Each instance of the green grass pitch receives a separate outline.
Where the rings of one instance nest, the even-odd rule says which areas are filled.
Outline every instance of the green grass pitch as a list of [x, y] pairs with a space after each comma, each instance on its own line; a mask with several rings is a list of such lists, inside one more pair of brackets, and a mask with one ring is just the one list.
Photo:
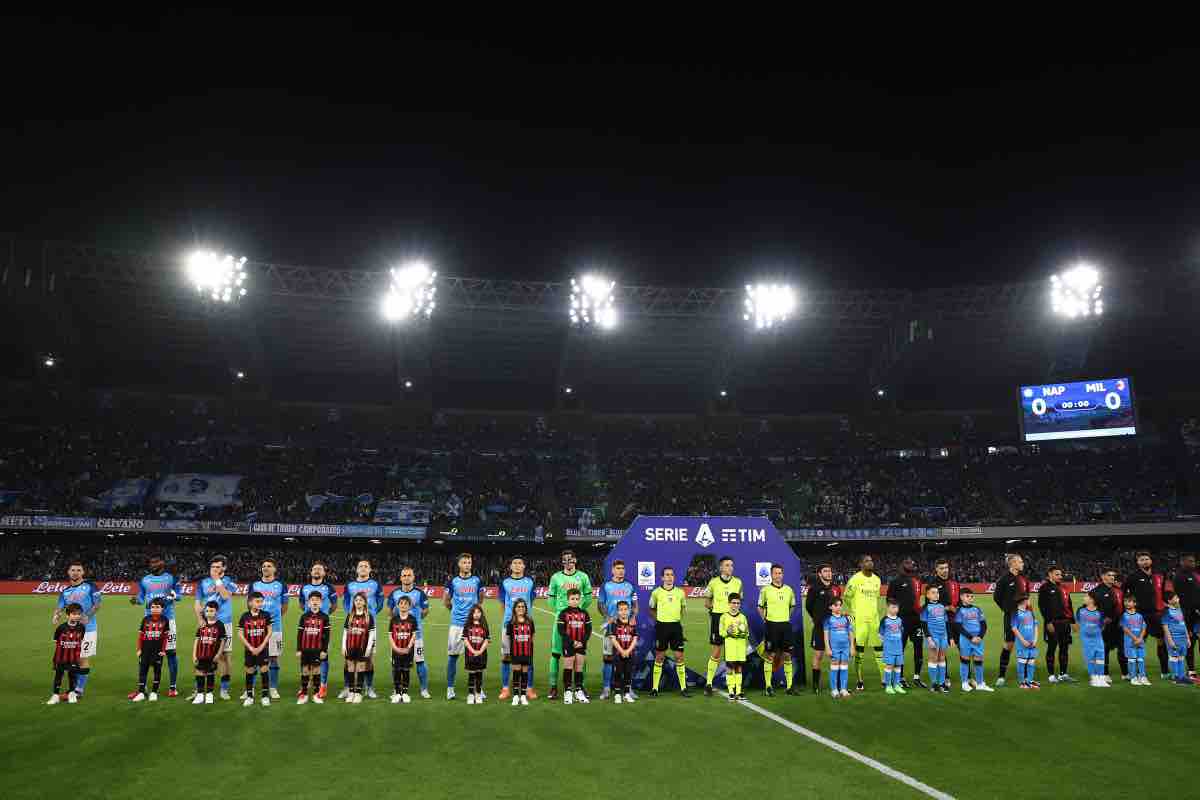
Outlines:
[[[194, 622], [187, 604], [180, 615], [181, 697], [133, 706], [125, 698], [136, 682], [135, 630], [141, 612], [122, 597], [109, 597], [100, 613], [100, 650], [84, 702], [47, 707], [51, 678], [49, 638], [52, 598], [0, 598], [0, 662], [3, 666], [0, 759], [8, 767], [7, 798], [41, 797], [64, 790], [78, 797], [137, 797], [163, 793], [307, 796], [344, 788], [366, 796], [383, 791], [431, 799], [472, 794], [497, 798], [547, 796], [562, 786], [578, 797], [616, 796], [640, 791], [665, 796], [734, 796], [919, 797], [910, 787], [722, 698], [643, 697], [634, 707], [597, 702], [601, 668], [598, 645], [590, 654], [588, 681], [594, 703], [569, 707], [545, 701], [550, 615], [538, 610], [537, 688], [543, 696], [525, 709], [498, 703], [498, 641], [487, 678], [488, 704], [469, 708], [464, 701], [465, 674], [460, 665], [457, 702], [444, 700], [446, 610], [435, 604], [425, 634], [433, 700], [389, 705], [390, 666], [385, 655], [377, 657], [380, 699], [359, 704], [294, 705], [299, 669], [290, 651], [284, 656], [280, 700], [269, 708], [229, 702], [193, 707], [185, 699], [191, 685], [190, 652]], [[870, 664], [866, 692], [843, 701], [821, 697], [751, 696], [750, 701], [957, 798], [1179, 796], [1177, 777], [1191, 765], [1200, 728], [1200, 691], [1163, 684], [1151, 653], [1152, 688], [1047, 686], [1035, 694], [1008, 687], [991, 694], [885, 696]], [[707, 658], [707, 619], [702, 605], [694, 600], [686, 621], [689, 666], [703, 674]], [[992, 628], [987, 644], [988, 682], [995, 678], [1000, 622], [989, 597], [980, 598]], [[334, 657], [330, 685], [341, 686], [340, 658]], [[1072, 657], [1073, 671], [1085, 681], [1077, 642]], [[488, 608], [493, 631], [499, 626], [499, 606], [492, 600]], [[287, 638], [294, 637], [296, 603], [286, 618]]]

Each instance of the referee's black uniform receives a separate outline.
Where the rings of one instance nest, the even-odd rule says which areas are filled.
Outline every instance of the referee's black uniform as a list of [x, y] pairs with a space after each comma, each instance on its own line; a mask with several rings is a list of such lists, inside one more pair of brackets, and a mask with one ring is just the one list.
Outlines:
[[922, 579], [914, 575], [899, 574], [888, 584], [887, 599], [896, 601], [899, 607], [899, 615], [904, 623], [906, 638], [912, 643], [914, 654], [914, 674], [919, 681], [923, 663], [924, 633], [921, 626], [920, 619], [924, 587]]
[[[1064, 585], [1047, 580], [1042, 583], [1038, 593], [1038, 605], [1044, 624], [1045, 640], [1047, 644], [1046, 661], [1048, 675], [1054, 676], [1054, 657], [1057, 649], [1059, 668], [1058, 675], [1068, 675], [1070, 646], [1072, 642], [1071, 629], [1073, 618], [1073, 612], [1069, 593]], [[1054, 627], [1053, 633], [1049, 630], [1052, 623]]]
[[1098, 609], [1104, 614], [1105, 620], [1103, 635], [1105, 650], [1105, 674], [1109, 674], [1109, 653], [1115, 648], [1122, 677], [1126, 677], [1128, 673], [1127, 660], [1124, 653], [1123, 632], [1120, 620], [1124, 612], [1123, 591], [1118, 585], [1108, 586], [1101, 582], [1093, 588], [1093, 594], [1095, 595]]

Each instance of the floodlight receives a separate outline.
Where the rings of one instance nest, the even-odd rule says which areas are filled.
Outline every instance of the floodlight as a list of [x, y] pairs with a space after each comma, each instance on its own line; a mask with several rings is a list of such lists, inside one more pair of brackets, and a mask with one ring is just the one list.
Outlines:
[[719, 396], [723, 398], [727, 397], [728, 391], [723, 389], [719, 391]]
[[436, 307], [436, 271], [432, 270], [425, 261], [415, 260], [391, 269], [390, 287], [382, 302], [382, 314], [390, 322], [399, 322], [414, 318], [430, 318]]
[[744, 320], [752, 324], [756, 330], [772, 329], [775, 325], [785, 322], [795, 310], [797, 303], [794, 290], [786, 284], [763, 284], [751, 285], [747, 284], [746, 289]]
[[614, 297], [615, 282], [600, 275], [588, 273], [577, 279], [571, 279], [570, 302], [568, 313], [572, 325], [587, 326], [595, 325], [605, 330], [610, 330], [616, 327], [619, 320]]
[[413, 386], [413, 382], [410, 380], [405, 380], [404, 383], [404, 387], [407, 389], [411, 389]]
[[563, 390], [565, 394], [572, 394], [573, 390], [572, 387], [568, 386], [563, 388]]
[[236, 378], [239, 380], [243, 380], [245, 377], [245, 372], [240, 370], [236, 372]]
[[1076, 318], [1102, 315], [1104, 311], [1102, 296], [1103, 287], [1100, 282], [1100, 273], [1096, 268], [1084, 262], [1080, 262], [1063, 273], [1052, 275], [1050, 279], [1050, 292], [1051, 306], [1054, 313], [1072, 319]]
[[884, 397], [886, 393], [885, 389], [881, 388], [880, 388], [876, 390], [876, 395], [879, 397]]
[[245, 265], [247, 260], [244, 256], [239, 258], [228, 254], [221, 255], [213, 251], [198, 250], [192, 253], [187, 260], [187, 276], [200, 295], [214, 302], [223, 303], [233, 302], [247, 295]]
[[47, 355], [44, 359], [43, 363], [45, 367], [50, 368], [54, 367], [56, 363], [56, 358], [52, 355]]

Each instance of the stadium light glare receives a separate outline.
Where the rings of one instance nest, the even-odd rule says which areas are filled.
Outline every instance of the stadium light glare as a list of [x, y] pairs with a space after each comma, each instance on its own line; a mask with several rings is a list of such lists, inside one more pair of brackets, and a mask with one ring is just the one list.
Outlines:
[[791, 286], [784, 284], [763, 284], [751, 285], [747, 284], [743, 318], [752, 324], [755, 330], [766, 330], [784, 322], [795, 312], [797, 301], [795, 292]]
[[886, 393], [886, 389], [880, 388], [876, 390], [876, 395], [879, 397], [884, 397]]
[[727, 390], [722, 389], [719, 393], [719, 396], [723, 398], [727, 397], [728, 393]]
[[583, 275], [578, 279], [572, 277], [568, 311], [571, 324], [581, 326], [596, 326], [604, 330], [611, 330], [618, 326], [619, 317], [615, 304], [615, 282], [599, 274], [588, 273]]
[[244, 380], [245, 378], [245, 372], [240, 370], [236, 372], [236, 378], [239, 380]]
[[52, 355], [47, 355], [43, 361], [44, 366], [48, 368], [52, 368], [57, 364], [55, 357]]
[[404, 383], [404, 388], [409, 389], [413, 388], [413, 382], [410, 380], [405, 380]]
[[565, 394], [572, 394], [573, 390], [572, 387], [568, 386], [563, 388], [563, 390]]
[[436, 307], [436, 283], [437, 272], [431, 269], [425, 261], [413, 260], [390, 270], [391, 279], [389, 289], [383, 299], [381, 307], [384, 318], [390, 322], [401, 322], [412, 318], [431, 317]]
[[1055, 314], [1071, 319], [1102, 315], [1105, 309], [1102, 297], [1103, 287], [1100, 281], [1100, 273], [1095, 267], [1085, 262], [1080, 262], [1061, 274], [1053, 274], [1050, 279], [1050, 297], [1052, 310]]
[[216, 303], [230, 303], [245, 297], [247, 293], [245, 266], [247, 259], [243, 257], [237, 257], [227, 254], [221, 255], [213, 251], [197, 250], [190, 254], [187, 260], [186, 270], [188, 278], [199, 294]]

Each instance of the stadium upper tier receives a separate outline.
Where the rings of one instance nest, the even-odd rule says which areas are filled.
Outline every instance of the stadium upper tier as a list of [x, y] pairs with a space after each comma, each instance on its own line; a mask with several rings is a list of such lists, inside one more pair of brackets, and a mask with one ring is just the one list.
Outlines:
[[779, 528], [1047, 524], [1171, 520], [1198, 494], [1197, 457], [1181, 443], [1115, 442], [1084, 447], [991, 447], [968, 435], [935, 447], [898, 446], [903, 434], [840, 429], [836, 420], [828, 431], [707, 431], [647, 421], [580, 432], [558, 431], [544, 418], [469, 423], [455, 418], [421, 431], [359, 428], [338, 419], [263, 422], [162, 409], [125, 408], [84, 416], [64, 412], [55, 425], [6, 426], [0, 445], [0, 497], [4, 511], [190, 520], [331, 523], [374, 523], [468, 529], [491, 526], [528, 534], [579, 528], [625, 528], [637, 514], [766, 514]]

